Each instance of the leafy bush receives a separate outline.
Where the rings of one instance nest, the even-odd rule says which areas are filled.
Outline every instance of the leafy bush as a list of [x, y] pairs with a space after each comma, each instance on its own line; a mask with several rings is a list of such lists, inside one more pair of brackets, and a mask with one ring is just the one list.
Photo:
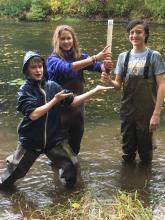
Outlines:
[[0, 16], [17, 16], [23, 12], [24, 11], [28, 11], [30, 8], [31, 4], [31, 0], [1, 0], [0, 3]]
[[135, 3], [134, 1], [126, 0], [116, 0], [112, 1], [112, 6], [114, 10], [114, 15], [117, 16], [129, 17], [131, 12], [133, 9], [135, 5], [136, 4], [137, 4], [137, 2]]
[[83, 4], [82, 9], [83, 14], [86, 14], [88, 16], [98, 15], [98, 14], [102, 15], [107, 14], [106, 7], [107, 9], [106, 5], [107, 7], [107, 1], [105, 0], [97, 0], [99, 1], [93, 0], [86, 0], [86, 2], [87, 3]]
[[48, 1], [46, 0], [32, 0], [30, 12], [27, 14], [27, 18], [31, 20], [35, 20], [39, 21], [41, 20], [45, 20], [47, 15], [50, 8], [49, 7]]
[[50, 7], [52, 12], [54, 13], [58, 12], [61, 6], [61, 1], [59, 0], [50, 0], [49, 3]]
[[158, 21], [165, 22], [165, 4], [164, 0], [154, 1], [156, 0], [131, 0], [133, 1], [127, 0], [0, 0], [0, 16], [8, 16], [12, 17], [15, 16], [21, 18], [27, 18], [33, 20], [45, 20], [48, 16], [60, 14], [60, 15], [83, 16], [91, 17], [99, 15], [106, 17], [113, 16], [118, 17], [133, 18], [137, 17], [148, 18], [153, 18]]

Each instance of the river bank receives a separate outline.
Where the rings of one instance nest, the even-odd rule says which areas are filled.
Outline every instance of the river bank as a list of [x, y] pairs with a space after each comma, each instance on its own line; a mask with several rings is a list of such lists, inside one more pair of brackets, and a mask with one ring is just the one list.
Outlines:
[[[83, 19], [87, 21], [99, 22], [97, 21], [104, 22], [108, 20], [108, 19], [112, 19], [116, 22], [114, 23], [127, 23], [131, 20], [134, 19], [136, 17], [134, 17], [130, 18], [122, 17], [104, 17], [99, 15], [97, 16], [92, 17], [74, 16], [68, 16], [60, 15], [61, 14], [54, 16], [50, 16], [45, 19], [42, 20], [34, 19], [24, 16], [25, 17], [14, 17], [4, 16], [0, 16], [0, 21], [4, 21], [13, 22], [13, 21], [18, 22], [48, 22], [64, 20], [68, 20], [74, 22], [74, 23], [78, 21]], [[165, 24], [165, 22], [161, 22], [157, 19], [153, 17], [139, 17], [141, 16], [137, 17], [136, 18], [144, 19], [145, 20], [150, 24]]]
[[82, 0], [34, 0], [18, 0], [12, 1], [0, 0], [0, 17], [6, 16], [12, 18], [25, 21], [45, 21], [57, 19], [62, 16], [67, 16], [85, 18], [96, 19], [94, 20], [112, 18], [117, 21], [125, 21], [130, 20], [134, 18], [141, 18], [146, 19], [153, 22], [161, 23], [165, 23], [165, 5], [164, 0], [155, 1], [147, 0], [143, 1], [138, 1], [134, 0], [130, 1], [119, 0], [113, 1], [108, 1], [104, 0], [100, 1], [94, 0], [84, 0], [82, 5]]
[[[98, 220], [131, 220], [135, 219], [146, 220], [150, 220], [152, 215], [152, 208], [144, 207], [144, 203], [139, 197], [138, 192], [133, 193], [129, 193], [118, 191], [114, 196], [113, 200], [107, 200], [109, 199], [101, 200], [97, 199], [94, 195], [92, 195], [91, 191], [87, 191], [82, 193], [75, 192], [71, 194], [69, 198], [65, 199], [62, 203], [58, 203], [57, 205], [51, 206], [45, 208], [34, 210], [26, 201], [23, 194], [17, 193], [12, 196], [12, 200], [16, 203], [20, 203], [20, 210], [22, 214], [21, 218], [29, 220], [40, 219], [64, 220], [72, 219], [81, 220], [89, 220], [93, 219]], [[25, 208], [26, 205], [26, 210]]]

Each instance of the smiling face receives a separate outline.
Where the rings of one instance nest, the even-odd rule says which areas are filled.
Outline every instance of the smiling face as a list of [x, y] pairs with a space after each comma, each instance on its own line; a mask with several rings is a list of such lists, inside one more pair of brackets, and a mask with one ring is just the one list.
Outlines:
[[31, 79], [38, 80], [36, 81], [42, 80], [43, 76], [44, 69], [43, 66], [43, 60], [42, 62], [41, 58], [32, 58], [28, 63], [27, 69], [27, 73]]
[[140, 49], [145, 47], [145, 40], [146, 36], [145, 31], [143, 25], [140, 24], [135, 26], [130, 30], [129, 35], [129, 40], [134, 48], [138, 48]]
[[66, 51], [70, 50], [73, 46], [73, 39], [72, 35], [69, 31], [65, 30], [63, 30], [60, 35], [59, 38], [59, 44], [60, 48], [61, 48]]

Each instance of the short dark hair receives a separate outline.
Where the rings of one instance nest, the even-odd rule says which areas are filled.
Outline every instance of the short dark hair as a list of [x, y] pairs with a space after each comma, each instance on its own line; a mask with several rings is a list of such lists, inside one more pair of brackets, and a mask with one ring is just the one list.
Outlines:
[[42, 58], [38, 56], [36, 56], [32, 57], [30, 60], [29, 58], [29, 62], [34, 63], [39, 63], [43, 64], [43, 59]]
[[131, 29], [135, 27], [137, 25], [142, 25], [144, 27], [145, 35], [146, 35], [145, 40], [146, 45], [149, 37], [149, 26], [147, 22], [143, 20], [139, 19], [135, 19], [131, 21], [130, 21], [127, 27], [127, 33], [130, 33]]

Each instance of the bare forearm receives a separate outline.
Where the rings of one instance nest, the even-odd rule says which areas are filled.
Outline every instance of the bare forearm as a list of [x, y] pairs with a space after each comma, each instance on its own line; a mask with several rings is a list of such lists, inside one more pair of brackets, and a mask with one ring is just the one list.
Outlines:
[[30, 115], [31, 120], [36, 120], [41, 117], [49, 111], [56, 103], [57, 102], [55, 96], [52, 100], [45, 104], [41, 106], [36, 108]]
[[115, 80], [112, 80], [110, 84], [110, 86], [113, 86], [116, 90], [120, 90], [121, 88], [121, 83]]
[[77, 96], [74, 97], [74, 101], [72, 102], [72, 106], [77, 106], [84, 102], [85, 101], [89, 99], [95, 94], [96, 94], [98, 90], [95, 88], [81, 95]]
[[53, 100], [51, 100], [45, 104], [41, 106], [36, 108], [30, 115], [31, 120], [36, 120], [45, 114], [55, 105], [66, 98], [70, 96], [73, 96], [73, 93], [69, 92], [70, 93], [65, 93], [65, 90], [63, 90], [61, 91], [56, 94], [55, 95], [52, 99]]
[[76, 61], [72, 63], [72, 70], [75, 71], [82, 69], [88, 66], [89, 65], [93, 64], [93, 62], [92, 57], [88, 57], [88, 58], [82, 60]]
[[108, 50], [109, 46], [107, 47], [105, 47], [102, 51], [95, 55], [82, 60], [76, 61], [72, 63], [72, 67], [73, 71], [76, 71], [84, 68], [85, 67], [89, 66], [87, 65], [95, 64], [97, 60], [98, 61], [102, 61], [107, 59], [107, 60], [111, 59], [111, 54]]
[[150, 124], [149, 129], [152, 133], [154, 131], [159, 127], [160, 121], [160, 115], [164, 100], [165, 96], [165, 87], [163, 83], [160, 85], [159, 85], [157, 94], [157, 98], [155, 107], [154, 111], [150, 120]]
[[101, 77], [102, 83], [103, 81], [106, 85], [111, 86], [112, 86], [117, 90], [121, 89], [122, 82], [122, 78], [118, 75], [116, 75], [115, 80], [112, 80], [111, 75], [107, 74], [106, 72], [102, 72]]
[[98, 92], [101, 91], [107, 91], [111, 89], [113, 89], [113, 87], [108, 87], [100, 85], [98, 85], [93, 89], [92, 89], [89, 91], [81, 95], [77, 96], [76, 95], [72, 103], [72, 106], [77, 106], [84, 102], [85, 101], [89, 99]]
[[101, 78], [104, 83], [108, 86], [113, 86], [116, 90], [120, 90], [121, 89], [121, 85], [122, 85], [121, 81], [114, 79], [116, 80], [112, 80], [110, 76], [107, 77], [103, 76]]
[[165, 96], [165, 85], [163, 84], [161, 84], [158, 89], [157, 94], [157, 98], [155, 108], [153, 114], [154, 115], [160, 115], [164, 100]]

